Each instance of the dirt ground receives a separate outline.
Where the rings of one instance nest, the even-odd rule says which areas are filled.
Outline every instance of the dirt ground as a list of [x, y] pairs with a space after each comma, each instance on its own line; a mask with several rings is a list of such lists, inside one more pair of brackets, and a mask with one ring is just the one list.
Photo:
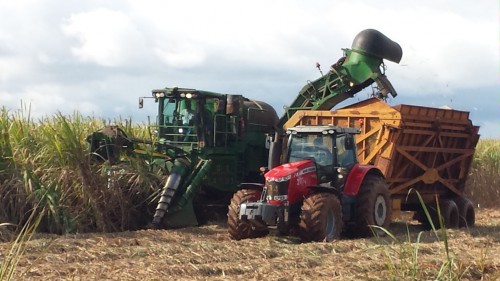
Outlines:
[[[65, 235], [66, 236], [38, 235], [26, 245], [26, 251], [19, 261], [13, 280], [390, 280], [500, 280], [500, 210], [485, 209], [477, 211], [476, 228], [447, 230], [449, 255], [447, 255], [445, 240], [441, 238], [442, 232], [422, 231], [420, 226], [407, 215], [392, 224], [390, 230], [394, 237], [359, 239], [344, 238], [332, 243], [310, 243], [300, 244], [296, 239], [271, 235], [263, 238], [239, 241], [229, 240], [225, 224], [213, 224], [200, 227], [174, 230], [145, 230], [132, 232]], [[3, 242], [0, 247], [2, 261], [11, 247], [11, 243]]]

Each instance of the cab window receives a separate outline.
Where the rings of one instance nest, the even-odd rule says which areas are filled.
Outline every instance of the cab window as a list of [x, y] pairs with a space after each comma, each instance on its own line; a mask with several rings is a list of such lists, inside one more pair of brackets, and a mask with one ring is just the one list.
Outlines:
[[348, 167], [354, 165], [356, 162], [356, 157], [355, 153], [354, 146], [350, 147], [346, 145], [350, 142], [354, 143], [353, 137], [351, 135], [347, 135], [343, 134], [345, 135], [339, 135], [336, 139], [337, 162], [337, 166], [342, 167]]

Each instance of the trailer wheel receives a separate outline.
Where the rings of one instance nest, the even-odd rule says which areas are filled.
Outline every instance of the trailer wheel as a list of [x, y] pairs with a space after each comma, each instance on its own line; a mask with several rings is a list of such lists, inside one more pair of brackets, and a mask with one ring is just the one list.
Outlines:
[[444, 199], [440, 204], [440, 209], [441, 215], [443, 218], [443, 223], [446, 228], [458, 228], [459, 224], [459, 213], [458, 208], [456, 204], [453, 200], [448, 199]]
[[436, 204], [432, 205], [433, 204], [428, 204], [427, 203], [426, 208], [429, 214], [429, 219], [427, 216], [422, 206], [419, 210], [417, 210], [415, 214], [415, 218], [422, 224], [422, 228], [425, 230], [432, 230], [432, 226], [433, 224], [435, 228], [439, 227], [439, 222], [436, 208]]
[[362, 184], [356, 198], [354, 214], [355, 214], [355, 225], [353, 228], [353, 234], [364, 236], [368, 236], [373, 234], [380, 235], [386, 234], [385, 232], [378, 228], [374, 228], [371, 226], [378, 226], [386, 229], [389, 227], [391, 220], [391, 211], [390, 196], [386, 182], [382, 177], [374, 175], [367, 175]]
[[312, 241], [319, 242], [321, 241], [328, 242], [338, 239], [342, 231], [342, 226], [343, 226], [341, 205], [339, 200], [335, 195], [327, 193], [315, 193], [305, 199], [302, 206], [298, 231], [299, 236], [304, 242], [308, 242]]
[[[457, 228], [459, 225], [459, 210], [456, 203], [454, 201], [447, 199], [442, 199], [439, 205], [440, 212], [443, 219], [444, 226], [447, 228]], [[428, 230], [432, 229], [432, 224], [436, 229], [440, 228], [440, 222], [437, 209], [435, 203], [426, 205], [429, 215], [430, 221], [425, 212], [422, 208], [417, 211], [416, 216], [419, 222], [421, 222], [424, 229]]]
[[228, 210], [228, 231], [231, 238], [237, 240], [245, 239], [250, 238], [256, 238], [264, 236], [268, 234], [268, 230], [264, 222], [260, 225], [253, 224], [248, 221], [243, 221], [239, 219], [240, 205], [246, 202], [257, 202], [260, 198], [261, 192], [257, 190], [248, 189], [244, 189], [236, 192], [233, 196], [230, 204]]
[[459, 218], [459, 227], [471, 227], [475, 225], [475, 212], [473, 204], [471, 200], [467, 198], [463, 197], [456, 197], [453, 199], [456, 204], [458, 208]]

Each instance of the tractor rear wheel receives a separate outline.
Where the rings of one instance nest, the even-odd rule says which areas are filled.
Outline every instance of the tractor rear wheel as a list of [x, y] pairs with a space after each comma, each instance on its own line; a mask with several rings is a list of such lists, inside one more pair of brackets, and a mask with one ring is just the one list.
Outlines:
[[261, 237], [267, 235], [269, 231], [268, 230], [264, 222], [255, 224], [253, 224], [248, 221], [244, 221], [240, 220], [239, 216], [240, 210], [240, 204], [248, 202], [255, 202], [259, 200], [261, 195], [261, 191], [249, 189], [244, 189], [236, 192], [233, 196], [230, 204], [228, 210], [228, 231], [231, 238], [237, 240]]
[[383, 235], [385, 232], [379, 228], [374, 228], [371, 226], [377, 226], [386, 229], [389, 227], [391, 220], [391, 211], [390, 196], [387, 185], [383, 177], [375, 175], [367, 175], [363, 181], [356, 199], [354, 212], [355, 216], [355, 223], [351, 234], [363, 236], [368, 236], [374, 234], [379, 235]]
[[453, 199], [456, 204], [458, 208], [459, 216], [459, 227], [470, 227], [474, 226], [475, 222], [475, 212], [473, 204], [471, 200], [467, 198], [463, 197], [456, 197]]
[[300, 237], [304, 242], [308, 242], [312, 241], [319, 242], [321, 241], [328, 242], [338, 239], [341, 233], [343, 224], [341, 207], [339, 199], [335, 195], [327, 193], [315, 193], [305, 199], [303, 203], [300, 216], [301, 220], [299, 224], [299, 228], [298, 233]]

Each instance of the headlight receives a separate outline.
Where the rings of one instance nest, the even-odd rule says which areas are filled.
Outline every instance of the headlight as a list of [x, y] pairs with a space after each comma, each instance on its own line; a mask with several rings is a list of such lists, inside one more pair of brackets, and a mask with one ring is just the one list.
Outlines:
[[155, 93], [155, 95], [156, 98], [161, 98], [165, 96], [166, 95], [162, 92], [159, 92]]
[[287, 181], [291, 179], [291, 175], [289, 175], [284, 177], [278, 178], [274, 181], [276, 182], [282, 182]]
[[289, 181], [287, 180], [282, 180], [287, 178], [290, 179], [290, 177], [284, 177], [279, 179], [283, 181], [280, 181], [276, 180], [266, 181], [266, 200], [271, 201], [271, 200], [280, 201], [286, 201], [288, 197], [288, 189]]

